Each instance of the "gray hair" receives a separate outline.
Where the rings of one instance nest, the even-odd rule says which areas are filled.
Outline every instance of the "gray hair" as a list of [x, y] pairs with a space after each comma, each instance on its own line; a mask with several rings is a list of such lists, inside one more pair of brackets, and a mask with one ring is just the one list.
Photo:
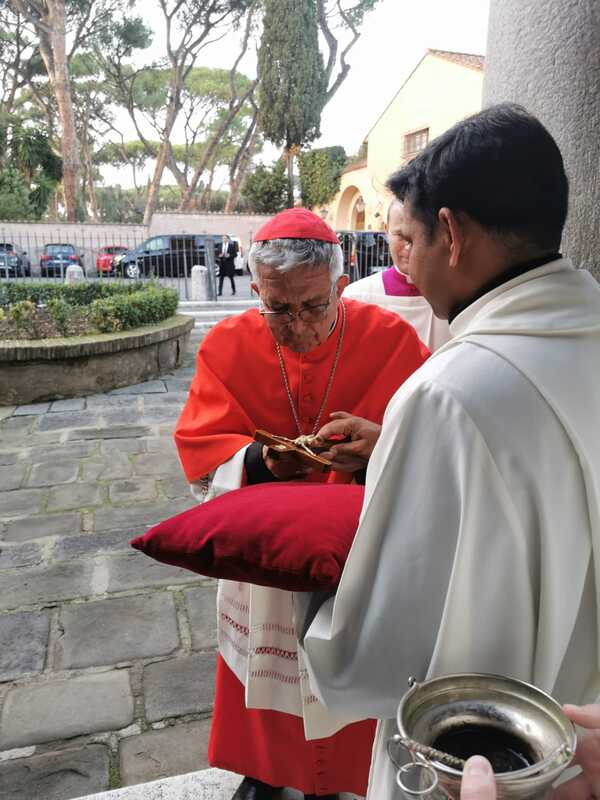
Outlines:
[[257, 267], [261, 266], [274, 267], [280, 272], [284, 273], [296, 268], [316, 269], [325, 266], [329, 268], [330, 279], [332, 284], [343, 274], [343, 253], [339, 244], [310, 239], [302, 239], [282, 238], [252, 243], [248, 258], [248, 266], [254, 280], [258, 280]]

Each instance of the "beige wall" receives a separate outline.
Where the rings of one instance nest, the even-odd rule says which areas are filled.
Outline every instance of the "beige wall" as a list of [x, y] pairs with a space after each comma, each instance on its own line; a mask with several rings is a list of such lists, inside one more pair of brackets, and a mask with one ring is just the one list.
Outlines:
[[[379, 201], [378, 195], [371, 182], [367, 167], [356, 168], [342, 174], [340, 189], [334, 200], [329, 206], [317, 210], [335, 230], [351, 230], [358, 229], [357, 220], [358, 214], [357, 203], [362, 202], [365, 207], [365, 222], [367, 208], [375, 209]], [[378, 230], [379, 226], [375, 224], [372, 229]]]
[[253, 234], [271, 215], [232, 214], [218, 213], [205, 214], [161, 213], [155, 213], [151, 222], [149, 235], [156, 235], [166, 233], [187, 233], [226, 234], [239, 237], [245, 249], [250, 242]]
[[483, 71], [460, 65], [428, 53], [383, 114], [370, 133], [368, 139], [368, 168], [373, 180], [383, 186], [388, 177], [403, 161], [404, 135], [421, 129], [429, 128], [429, 141], [433, 140], [456, 122], [481, 109], [482, 101]]
[[458, 64], [428, 52], [382, 114], [368, 135], [368, 158], [366, 168], [343, 173], [340, 191], [327, 209], [327, 220], [337, 228], [350, 228], [352, 215], [347, 206], [349, 198], [361, 195], [365, 203], [365, 228], [380, 230], [385, 219], [390, 199], [385, 189], [385, 183], [390, 174], [404, 162], [403, 151], [405, 134], [429, 128], [429, 142], [461, 119], [481, 109], [482, 101], [483, 71]]

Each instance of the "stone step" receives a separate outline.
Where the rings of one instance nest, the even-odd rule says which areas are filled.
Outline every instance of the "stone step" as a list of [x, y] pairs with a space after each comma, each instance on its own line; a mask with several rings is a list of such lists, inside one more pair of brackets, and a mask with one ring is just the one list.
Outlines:
[[196, 772], [99, 793], [78, 798], [76, 800], [190, 800], [194, 799], [211, 800], [229, 800], [240, 782], [240, 776], [235, 774], [216, 769], [208, 769]]
[[180, 313], [192, 317], [198, 321], [211, 321], [215, 322], [244, 313], [247, 309], [234, 310], [228, 309], [216, 309], [214, 310], [181, 310]]
[[192, 332], [190, 336], [190, 340], [194, 341], [202, 339], [205, 334], [213, 328], [217, 321], [198, 321], [197, 319], [195, 327]]
[[179, 308], [182, 313], [187, 313], [191, 310], [199, 311], [204, 310], [215, 310], [230, 309], [239, 311], [258, 306], [258, 299], [244, 299], [242, 300], [208, 301], [179, 301]]
[[[73, 800], [229, 800], [241, 781], [240, 775], [217, 769], [212, 768], [173, 777], [81, 797]], [[279, 794], [280, 800], [303, 800], [303, 796], [300, 792], [290, 789], [283, 789]], [[357, 796], [347, 793], [340, 793], [341, 800], [360, 800]]]

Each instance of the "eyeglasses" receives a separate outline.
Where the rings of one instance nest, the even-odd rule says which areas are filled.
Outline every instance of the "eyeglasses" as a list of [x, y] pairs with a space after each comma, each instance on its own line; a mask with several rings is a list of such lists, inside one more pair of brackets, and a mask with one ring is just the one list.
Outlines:
[[276, 311], [260, 308], [259, 313], [263, 316], [274, 322], [285, 324], [293, 322], [297, 318], [304, 322], [317, 322], [323, 320], [326, 316], [332, 300], [336, 287], [334, 284], [330, 293], [328, 301], [326, 303], [305, 307], [298, 312], [284, 311]]

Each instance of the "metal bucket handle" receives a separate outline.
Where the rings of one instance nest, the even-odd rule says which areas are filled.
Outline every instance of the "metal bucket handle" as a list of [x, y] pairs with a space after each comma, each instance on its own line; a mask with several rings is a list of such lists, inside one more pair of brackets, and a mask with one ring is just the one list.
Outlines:
[[[396, 781], [401, 790], [406, 794], [413, 797], [425, 797], [432, 793], [438, 786], [439, 778], [437, 772], [429, 762], [425, 761], [418, 761], [415, 754], [406, 744], [404, 739], [398, 733], [387, 740], [387, 754], [397, 770]], [[425, 774], [429, 779], [429, 784], [422, 789], [414, 789], [406, 785], [405, 781], [407, 775], [417, 773]], [[394, 749], [397, 745], [403, 747], [411, 758], [410, 763], [402, 765], [397, 762]]]

